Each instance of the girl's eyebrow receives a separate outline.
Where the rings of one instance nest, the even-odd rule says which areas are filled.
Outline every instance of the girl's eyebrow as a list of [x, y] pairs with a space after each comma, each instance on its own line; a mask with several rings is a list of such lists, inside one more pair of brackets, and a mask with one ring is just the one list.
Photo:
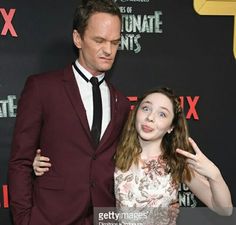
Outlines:
[[[160, 108], [169, 112], [170, 114], [170, 111], [167, 107], [163, 106], [160, 106]], [[154, 104], [150, 101], [146, 100], [147, 101], [142, 102], [142, 104], [149, 104], [153, 105]]]
[[163, 106], [159, 107], [169, 112], [170, 114], [170, 110], [167, 108]]
[[152, 102], [151, 102], [147, 100], [148, 101], [144, 101], [140, 104], [149, 103], [147, 104], [152, 104]]

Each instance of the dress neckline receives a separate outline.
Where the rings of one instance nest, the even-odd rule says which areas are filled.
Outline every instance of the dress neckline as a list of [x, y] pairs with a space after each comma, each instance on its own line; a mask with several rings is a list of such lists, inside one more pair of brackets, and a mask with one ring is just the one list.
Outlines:
[[155, 160], [159, 161], [159, 160], [163, 161], [163, 155], [162, 154], [158, 154], [158, 155], [149, 156], [148, 158], [141, 158], [140, 156], [140, 161], [143, 162], [149, 162]]

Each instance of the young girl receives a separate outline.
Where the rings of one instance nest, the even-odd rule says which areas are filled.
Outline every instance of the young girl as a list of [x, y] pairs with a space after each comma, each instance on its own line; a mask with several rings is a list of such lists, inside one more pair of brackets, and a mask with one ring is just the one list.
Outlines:
[[[190, 189], [204, 204], [217, 213], [223, 215], [231, 215], [232, 211], [232, 204], [229, 190], [219, 170], [214, 163], [209, 160], [201, 151], [193, 140], [188, 137], [188, 132], [185, 117], [179, 100], [169, 88], [160, 88], [146, 94], [138, 102], [136, 107], [130, 114], [127, 122], [125, 126], [115, 155], [116, 169], [114, 174], [115, 186], [115, 195], [118, 210], [123, 213], [136, 212], [136, 217], [128, 218], [120, 218], [121, 222], [125, 223], [132, 222], [145, 224], [149, 225], [154, 224], [175, 224], [178, 212], [178, 186], [183, 181]], [[36, 175], [41, 175], [48, 170], [51, 165], [48, 158], [40, 156], [40, 150], [34, 161], [34, 170]]]

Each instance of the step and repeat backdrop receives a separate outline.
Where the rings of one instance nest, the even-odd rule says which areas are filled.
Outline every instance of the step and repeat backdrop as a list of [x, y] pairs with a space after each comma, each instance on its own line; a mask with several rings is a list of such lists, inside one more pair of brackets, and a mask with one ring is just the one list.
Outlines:
[[[236, 170], [235, 128], [236, 124], [236, 90], [234, 81], [236, 73], [236, 60], [234, 54], [234, 17], [231, 12], [235, 10], [235, 1], [228, 1], [232, 4], [217, 11], [217, 4], [224, 4], [224, 1], [213, 1], [208, 5], [208, 1], [180, 0], [116, 0], [122, 13], [122, 36], [116, 61], [112, 69], [107, 75], [114, 85], [119, 89], [129, 98], [131, 102], [135, 102], [138, 96], [147, 90], [159, 86], [167, 86], [173, 88], [180, 97], [186, 115], [191, 135], [197, 142], [202, 151], [220, 168], [232, 194], [233, 202], [236, 202], [236, 179], [234, 174]], [[26, 79], [29, 75], [61, 68], [74, 61], [76, 56], [72, 42], [72, 20], [75, 7], [80, 1], [76, 0], [19, 1], [0, 0], [0, 7], [0, 225], [12, 225], [9, 210], [7, 175], [7, 169], [18, 100]], [[179, 192], [179, 199], [182, 207], [196, 207], [203, 205], [190, 191], [187, 186], [181, 185]], [[204, 9], [205, 5], [207, 9], [203, 13], [198, 9]]]

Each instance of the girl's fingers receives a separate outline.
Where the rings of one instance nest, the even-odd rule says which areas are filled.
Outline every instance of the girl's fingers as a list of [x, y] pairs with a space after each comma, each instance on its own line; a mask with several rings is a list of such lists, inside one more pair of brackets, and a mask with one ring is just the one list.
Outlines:
[[51, 163], [44, 162], [40, 162], [36, 165], [39, 167], [51, 167]]
[[195, 142], [191, 137], [187, 138], [189, 139], [189, 141], [193, 148], [196, 154], [199, 153], [201, 153], [201, 151]]
[[35, 172], [35, 175], [37, 176], [41, 176], [45, 173], [43, 172]]
[[191, 153], [178, 148], [177, 150], [176, 148], [176, 152], [188, 158], [193, 159], [195, 158], [195, 155]]
[[49, 162], [51, 160], [47, 157], [41, 156], [38, 158], [37, 157], [37, 161], [41, 161], [42, 163], [42, 161]]
[[195, 165], [196, 163], [197, 162], [191, 159], [187, 159], [186, 161], [188, 164]]
[[36, 155], [35, 158], [39, 158], [41, 155], [41, 149], [37, 149], [36, 151]]
[[48, 168], [36, 167], [35, 170], [35, 172], [40, 173], [42, 173], [43, 171], [43, 173], [48, 171], [50, 169]]

